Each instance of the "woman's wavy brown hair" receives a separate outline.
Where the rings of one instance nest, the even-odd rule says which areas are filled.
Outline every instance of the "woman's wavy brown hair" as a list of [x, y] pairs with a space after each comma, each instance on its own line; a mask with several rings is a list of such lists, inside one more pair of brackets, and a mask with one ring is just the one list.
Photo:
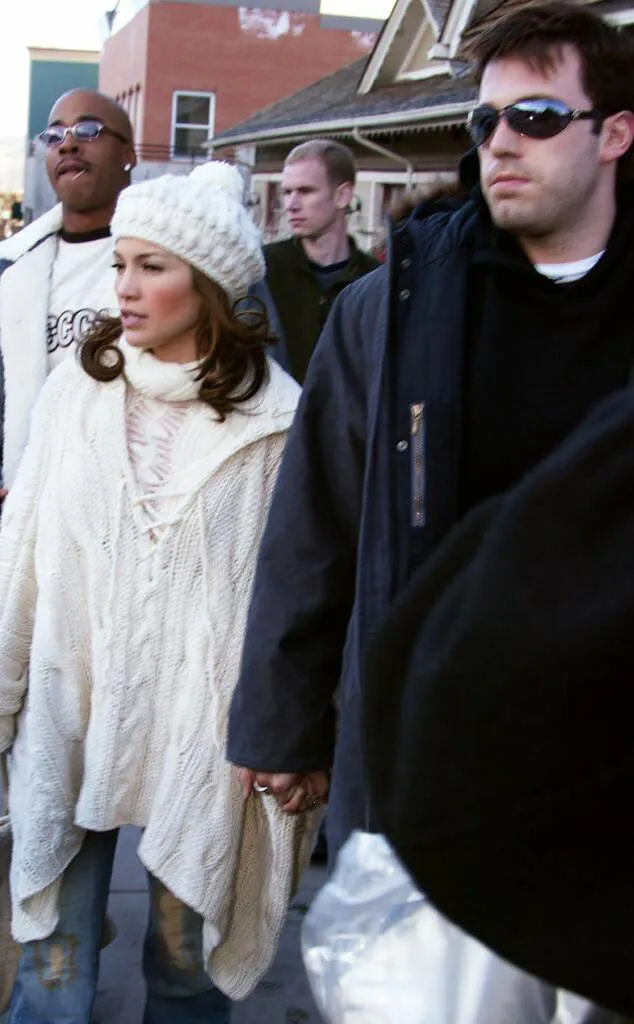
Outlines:
[[[196, 327], [196, 345], [200, 368], [197, 378], [200, 382], [199, 399], [212, 407], [221, 421], [241, 404], [255, 396], [267, 379], [266, 346], [275, 339], [270, 338], [268, 316], [264, 304], [256, 298], [239, 299], [232, 305], [224, 290], [196, 268], [192, 268], [193, 287], [201, 299], [201, 311]], [[79, 347], [79, 356], [82, 367], [92, 378], [100, 382], [111, 382], [124, 372], [124, 357], [117, 343], [124, 330], [120, 318], [99, 317]]]

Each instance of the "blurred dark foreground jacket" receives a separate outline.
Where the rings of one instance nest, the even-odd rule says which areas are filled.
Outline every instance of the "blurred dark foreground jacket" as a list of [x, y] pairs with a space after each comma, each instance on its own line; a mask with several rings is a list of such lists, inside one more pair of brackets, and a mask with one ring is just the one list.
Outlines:
[[492, 499], [468, 515], [416, 574], [371, 648], [366, 667], [364, 717], [366, 760], [376, 824], [386, 834], [420, 887], [447, 916], [526, 971], [634, 1018], [634, 854], [631, 836], [634, 788], [634, 389], [626, 388], [604, 402], [563, 446], [505, 497]]

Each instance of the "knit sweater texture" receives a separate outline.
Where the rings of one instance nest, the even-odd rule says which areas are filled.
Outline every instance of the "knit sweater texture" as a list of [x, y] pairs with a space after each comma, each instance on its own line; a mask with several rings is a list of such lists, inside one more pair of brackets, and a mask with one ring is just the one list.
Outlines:
[[[261, 532], [300, 389], [272, 362], [269, 382], [252, 401], [220, 422], [212, 409], [194, 398], [198, 388], [190, 371], [129, 348], [123, 339], [127, 375], [107, 384], [96, 383], [70, 358], [50, 375], [36, 407], [29, 444], [5, 507], [0, 534], [0, 751], [12, 747], [11, 800], [14, 846], [11, 880], [14, 936], [20, 943], [45, 938], [55, 930], [61, 876], [80, 848], [85, 830], [104, 831], [131, 823], [145, 829], [138, 852], [143, 863], [176, 897], [202, 915], [206, 967], [214, 983], [235, 1000], [247, 996], [271, 964], [290, 898], [310, 853], [316, 815], [284, 816], [273, 799], [254, 795], [244, 800], [235, 768], [225, 761], [225, 733], [230, 700], [238, 673], [247, 612]], [[164, 483], [144, 491], [131, 459], [125, 420], [131, 389], [154, 399], [187, 404], [172, 445], [188, 452], [188, 460], [173, 459]]]

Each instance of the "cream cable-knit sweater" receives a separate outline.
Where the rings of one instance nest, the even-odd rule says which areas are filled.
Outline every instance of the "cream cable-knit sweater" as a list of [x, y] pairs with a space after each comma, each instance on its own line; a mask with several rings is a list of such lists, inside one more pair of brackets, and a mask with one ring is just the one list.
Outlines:
[[11, 791], [14, 849], [11, 880], [14, 936], [23, 942], [49, 936], [57, 924], [57, 900], [62, 873], [81, 846], [84, 830], [108, 830], [127, 823], [145, 828], [139, 851], [143, 864], [181, 900], [203, 915], [206, 964], [213, 981], [234, 999], [247, 996], [272, 962], [290, 896], [310, 853], [315, 816], [285, 816], [271, 798], [243, 798], [235, 770], [224, 757], [227, 714], [237, 676], [257, 552], [280, 459], [298, 397], [298, 386], [272, 362], [269, 383], [243, 412], [232, 413], [221, 425], [210, 408], [191, 398], [198, 388], [186, 371], [127, 348], [124, 343], [127, 377], [137, 392], [167, 401], [187, 402], [187, 412], [173, 439], [173, 449], [189, 452], [183, 465], [176, 457], [164, 485], [143, 493], [133, 471], [126, 435], [126, 395], [131, 385], [122, 380], [98, 385], [70, 358], [50, 375], [36, 409], [28, 448], [5, 506], [0, 533], [0, 751], [13, 745]]

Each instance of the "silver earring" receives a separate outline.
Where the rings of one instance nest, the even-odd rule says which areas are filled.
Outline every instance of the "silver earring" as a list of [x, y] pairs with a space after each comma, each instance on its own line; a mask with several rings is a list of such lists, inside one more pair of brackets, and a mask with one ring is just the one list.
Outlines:
[[130, 163], [126, 163], [128, 164], [124, 165], [123, 169], [125, 172], [129, 172], [132, 168], [132, 164]]

